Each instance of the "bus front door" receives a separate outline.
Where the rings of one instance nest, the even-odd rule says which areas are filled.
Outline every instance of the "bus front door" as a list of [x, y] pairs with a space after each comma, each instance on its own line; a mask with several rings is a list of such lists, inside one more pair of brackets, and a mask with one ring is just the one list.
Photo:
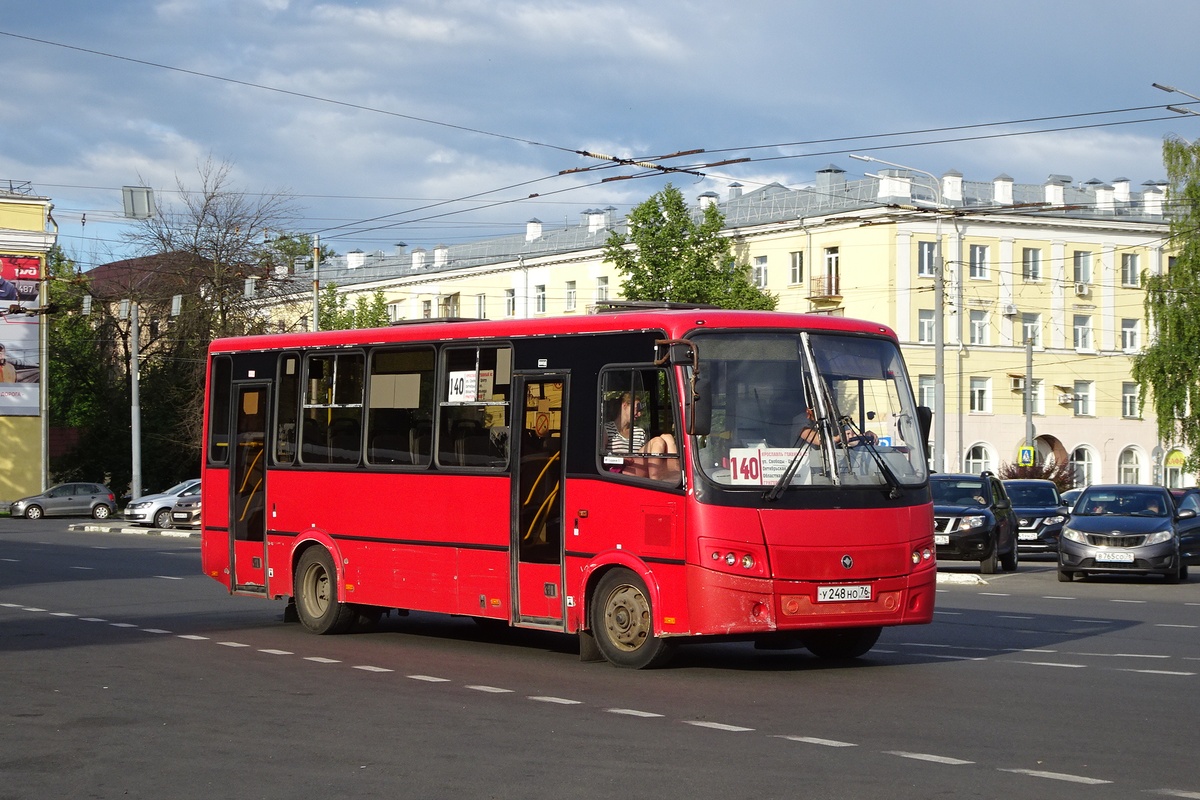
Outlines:
[[269, 386], [265, 384], [239, 384], [235, 386], [235, 404], [233, 441], [234, 445], [229, 522], [233, 591], [237, 593], [266, 594], [266, 583], [265, 512], [265, 447], [269, 402]]
[[539, 373], [535, 375], [514, 375], [514, 397], [523, 397], [523, 404], [512, 422], [514, 471], [513, 476], [512, 528], [513, 594], [517, 624], [561, 630], [564, 623], [563, 565], [564, 561], [563, 504], [565, 433], [564, 421], [567, 398], [567, 375]]

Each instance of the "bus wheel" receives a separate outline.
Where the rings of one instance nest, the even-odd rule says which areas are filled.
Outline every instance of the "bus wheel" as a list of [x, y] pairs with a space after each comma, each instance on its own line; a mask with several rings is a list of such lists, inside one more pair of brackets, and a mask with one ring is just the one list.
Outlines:
[[299, 560], [294, 579], [294, 595], [298, 617], [304, 627], [315, 634], [342, 633], [348, 630], [357, 619], [357, 608], [351, 604], [338, 602], [336, 572], [332, 557], [323, 547], [315, 546], [305, 551]]
[[852, 659], [862, 656], [872, 648], [881, 634], [882, 627], [866, 627], [841, 629], [815, 630], [806, 632], [801, 636], [805, 647], [816, 656], [826, 659]]
[[592, 599], [591, 623], [596, 643], [604, 658], [615, 666], [636, 669], [661, 666], [669, 660], [673, 650], [671, 643], [654, 635], [652, 610], [646, 586], [635, 573], [625, 568], [616, 568], [606, 573], [600, 580]]

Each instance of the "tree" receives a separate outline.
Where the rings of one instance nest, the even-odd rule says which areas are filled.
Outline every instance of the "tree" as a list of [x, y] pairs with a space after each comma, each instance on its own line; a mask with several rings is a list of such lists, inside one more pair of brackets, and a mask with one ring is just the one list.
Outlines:
[[1075, 478], [1074, 472], [1068, 462], [1059, 463], [1052, 457], [1031, 466], [1020, 466], [1009, 463], [1002, 464], [996, 473], [1001, 480], [1018, 479], [1041, 479], [1053, 481], [1060, 491], [1065, 491], [1073, 487]]
[[625, 299], [709, 304], [725, 308], [774, 310], [777, 298], [753, 285], [748, 264], [738, 262], [733, 255], [731, 241], [720, 234], [726, 220], [715, 204], [705, 206], [698, 221], [678, 189], [670, 184], [634, 208], [629, 217], [628, 235], [613, 230], [605, 244], [604, 260], [614, 264], [623, 277], [622, 294]]
[[1184, 468], [1191, 473], [1200, 470], [1200, 362], [1196, 359], [1200, 349], [1200, 144], [1170, 137], [1164, 142], [1163, 156], [1168, 178], [1168, 203], [1173, 212], [1170, 221], [1170, 239], [1178, 248], [1170, 269], [1162, 274], [1146, 276], [1144, 306], [1148, 322], [1154, 332], [1149, 345], [1133, 359], [1132, 376], [1139, 384], [1142, 408], [1150, 394], [1159, 437], [1162, 441], [1181, 445], [1190, 452]]
[[370, 295], [358, 294], [352, 306], [348, 294], [338, 292], [336, 283], [330, 283], [325, 285], [320, 294], [318, 305], [318, 322], [321, 330], [340, 330], [386, 326], [390, 323], [385, 296], [380, 289]]

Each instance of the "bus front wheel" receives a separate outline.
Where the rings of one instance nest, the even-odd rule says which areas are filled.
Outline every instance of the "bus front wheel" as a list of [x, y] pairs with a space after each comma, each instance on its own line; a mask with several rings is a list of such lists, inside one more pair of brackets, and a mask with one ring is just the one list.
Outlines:
[[315, 546], [305, 551], [300, 558], [294, 577], [294, 599], [299, 620], [306, 629], [317, 634], [333, 634], [347, 632], [357, 619], [357, 608], [351, 604], [338, 602], [336, 569], [331, 555], [324, 548]]
[[604, 658], [615, 666], [638, 669], [661, 666], [669, 660], [673, 650], [672, 643], [654, 635], [652, 609], [648, 593], [642, 580], [631, 569], [617, 568], [604, 574], [597, 585], [592, 601], [591, 625], [596, 644]]
[[866, 627], [807, 631], [802, 636], [803, 645], [817, 657], [827, 659], [851, 659], [860, 657], [872, 648], [881, 635], [882, 627]]

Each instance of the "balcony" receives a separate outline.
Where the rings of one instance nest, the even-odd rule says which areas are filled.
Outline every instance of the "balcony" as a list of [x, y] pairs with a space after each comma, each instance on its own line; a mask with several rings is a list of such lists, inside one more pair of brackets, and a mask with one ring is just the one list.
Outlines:
[[831, 303], [839, 303], [842, 299], [840, 292], [840, 280], [838, 275], [820, 275], [811, 277], [809, 300], [816, 302]]

